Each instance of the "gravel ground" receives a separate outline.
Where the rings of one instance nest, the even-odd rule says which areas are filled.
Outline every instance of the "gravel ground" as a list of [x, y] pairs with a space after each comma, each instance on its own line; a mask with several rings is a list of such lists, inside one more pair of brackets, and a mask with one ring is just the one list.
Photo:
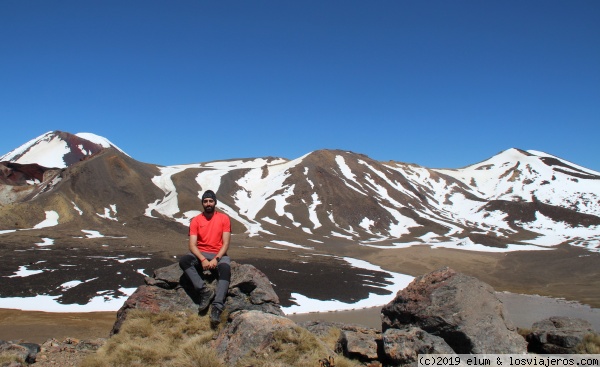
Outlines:
[[79, 366], [84, 359], [90, 354], [93, 353], [105, 343], [107, 339], [81, 340], [68, 338], [62, 341], [59, 341], [55, 339], [51, 339], [47, 341], [41, 346], [41, 350], [38, 354], [36, 360], [33, 366], [38, 367], [72, 367]]

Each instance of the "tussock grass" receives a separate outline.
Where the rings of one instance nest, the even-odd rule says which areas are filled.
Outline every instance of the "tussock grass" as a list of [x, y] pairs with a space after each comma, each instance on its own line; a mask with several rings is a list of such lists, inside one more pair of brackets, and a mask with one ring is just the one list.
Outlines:
[[[82, 363], [81, 367], [151, 367], [155, 366], [168, 367], [228, 367], [211, 347], [210, 343], [218, 330], [212, 330], [207, 316], [201, 317], [194, 313], [171, 313], [167, 312], [155, 314], [147, 311], [133, 310], [128, 316], [119, 333], [110, 338], [96, 353], [87, 357]], [[239, 361], [235, 366], [272, 367], [319, 367], [319, 360], [330, 356], [341, 331], [336, 328], [321, 340], [305, 329], [297, 326], [275, 332], [265, 352], [260, 355], [252, 355]], [[356, 367], [361, 365], [340, 356], [334, 355], [336, 367]]]
[[110, 338], [95, 354], [88, 357], [82, 362], [82, 367], [118, 367], [122, 366], [141, 367], [159, 366], [170, 367], [226, 367], [223, 363], [208, 346], [208, 342], [213, 338], [214, 332], [210, 327], [208, 317], [200, 317], [193, 313], [171, 313], [167, 312], [155, 314], [147, 311], [133, 310], [128, 316], [119, 333]]
[[15, 362], [25, 365], [25, 363], [24, 359], [14, 354], [7, 352], [4, 352], [0, 353], [0, 366], [8, 366]]
[[531, 334], [533, 330], [529, 328], [517, 328], [517, 330], [518, 334], [525, 338], [530, 334]]
[[340, 338], [342, 332], [341, 329], [340, 329], [336, 327], [332, 327], [334, 328], [330, 328], [327, 335], [319, 337], [330, 349], [335, 350], [337, 343]]
[[[299, 327], [291, 328], [277, 331], [273, 334], [273, 338], [266, 352], [260, 355], [253, 355], [239, 361], [238, 366], [269, 367], [314, 367], [319, 366], [319, 360], [332, 355], [331, 351], [333, 348], [328, 349], [318, 340], [316, 336], [304, 329]], [[335, 355], [335, 367], [356, 367], [362, 365], [357, 362]], [[331, 341], [331, 346], [333, 347], [339, 336], [339, 330], [333, 332], [326, 339]], [[329, 343], [325, 341], [328, 347]]]
[[583, 341], [576, 348], [577, 353], [584, 354], [600, 354], [600, 334], [592, 333], [585, 336]]

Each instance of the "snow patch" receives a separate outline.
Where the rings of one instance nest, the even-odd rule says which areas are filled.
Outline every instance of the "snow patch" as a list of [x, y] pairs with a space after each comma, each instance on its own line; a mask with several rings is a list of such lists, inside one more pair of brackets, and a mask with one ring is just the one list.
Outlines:
[[113, 221], [117, 221], [119, 220], [115, 217], [112, 216], [117, 214], [117, 211], [116, 204], [111, 204], [109, 208], [104, 208], [104, 214], [96, 213], [99, 217], [106, 219], [113, 220]]
[[59, 214], [55, 211], [45, 211], [46, 217], [46, 219], [33, 227], [35, 229], [45, 228], [54, 226], [58, 225]]
[[314, 248], [305, 246], [299, 245], [285, 241], [277, 240], [272, 240], [270, 242], [284, 246], [289, 247], [302, 249], [307, 250], [314, 250]]

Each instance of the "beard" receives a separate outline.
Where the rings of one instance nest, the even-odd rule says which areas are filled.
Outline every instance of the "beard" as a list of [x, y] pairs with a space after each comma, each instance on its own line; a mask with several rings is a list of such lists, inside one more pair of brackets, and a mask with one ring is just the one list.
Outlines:
[[205, 206], [204, 208], [204, 212], [207, 213], [214, 213], [215, 207], [213, 206]]

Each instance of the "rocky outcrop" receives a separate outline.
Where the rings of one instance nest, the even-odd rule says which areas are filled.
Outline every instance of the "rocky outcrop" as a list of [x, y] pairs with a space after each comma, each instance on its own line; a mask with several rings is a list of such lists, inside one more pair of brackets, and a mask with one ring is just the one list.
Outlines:
[[37, 164], [21, 164], [9, 162], [0, 162], [0, 205], [5, 205], [29, 199], [39, 192], [43, 190], [49, 182], [61, 173], [61, 169], [52, 169], [41, 166]]
[[[340, 336], [333, 347], [328, 347], [330, 352], [364, 363], [380, 362], [392, 366], [414, 364], [418, 354], [425, 353], [465, 354], [474, 353], [526, 353], [526, 342], [504, 315], [504, 309], [491, 286], [476, 279], [447, 268], [441, 269], [417, 278], [382, 309], [382, 331], [355, 325], [317, 321], [296, 324], [284, 316], [278, 304], [278, 298], [266, 276], [253, 266], [234, 263], [232, 265], [232, 279], [226, 303], [229, 319], [223, 330], [217, 335], [214, 346], [225, 359], [227, 364], [234, 364], [243, 359], [258, 355], [270, 355], [275, 335], [282, 330], [303, 329], [320, 338], [328, 334], [333, 327], [339, 330]], [[157, 270], [125, 303], [119, 312], [113, 333], [118, 331], [128, 312], [133, 309], [145, 309], [153, 312], [166, 311], [196, 310], [198, 300], [194, 298], [192, 288], [177, 263]], [[208, 287], [215, 287], [215, 280], [207, 276]]]
[[0, 354], [6, 356], [12, 356], [12, 364], [9, 366], [22, 366], [35, 362], [36, 357], [40, 350], [40, 346], [34, 343], [30, 343], [20, 342], [16, 343], [0, 340]]
[[588, 321], [580, 319], [564, 317], [550, 317], [550, 318], [539, 321], [532, 325], [532, 330], [526, 337], [529, 352], [547, 354], [570, 354], [577, 353], [576, 347], [583, 342], [585, 336], [594, 332], [592, 326]]
[[353, 324], [347, 324], [335, 322], [315, 321], [308, 321], [298, 324], [319, 337], [326, 337], [330, 334], [332, 329], [337, 329], [341, 333], [334, 348], [335, 352], [349, 358], [367, 363], [380, 360], [381, 331], [375, 329]]
[[[285, 316], [279, 307], [278, 298], [266, 276], [253, 266], [232, 262], [232, 279], [226, 303], [228, 319], [216, 329], [209, 344], [225, 365], [314, 365], [316, 355], [323, 366], [337, 364], [342, 355], [351, 360], [339, 364], [355, 363], [368, 366], [399, 366], [416, 365], [418, 354], [525, 354], [525, 340], [505, 318], [503, 306], [490, 286], [476, 279], [446, 268], [418, 277], [403, 290], [399, 291], [394, 299], [382, 309], [382, 330], [338, 322], [310, 321], [297, 324]], [[191, 287], [177, 263], [157, 270], [122, 306], [112, 332], [117, 333], [131, 310], [140, 309], [155, 312], [197, 312], [197, 301], [192, 295]], [[527, 337], [533, 353], [573, 353], [586, 334], [594, 331], [588, 321], [559, 317], [553, 317], [534, 324], [532, 331]], [[106, 340], [93, 342], [46, 342], [37, 358], [54, 361], [63, 350], [69, 351], [70, 361], [83, 359], [80, 355], [97, 350]], [[14, 344], [0, 341], [0, 351], [6, 352], [22, 362], [11, 365], [15, 367], [36, 359], [36, 353], [40, 352], [39, 346], [27, 343]], [[207, 277], [208, 287], [215, 287], [215, 279]]]
[[402, 329], [408, 326], [415, 326], [432, 335], [440, 337], [458, 354], [481, 354], [526, 353], [526, 343], [523, 337], [518, 334], [515, 327], [507, 318], [502, 304], [491, 286], [475, 278], [456, 272], [448, 267], [416, 278], [403, 290], [399, 291], [393, 301], [382, 308], [382, 324], [384, 332], [391, 328]]
[[[199, 300], [191, 284], [180, 268], [178, 262], [169, 266], [155, 270], [153, 277], [147, 277], [144, 285], [140, 286], [126, 301], [117, 314], [117, 319], [110, 335], [117, 333], [131, 310], [138, 309], [147, 310], [152, 312], [189, 310], [197, 312]], [[284, 315], [279, 305], [279, 299], [266, 276], [252, 265], [231, 262], [232, 276], [225, 306], [226, 311], [233, 317], [236, 312], [254, 310], [280, 316]], [[216, 285], [216, 279], [208, 272], [205, 277], [207, 286], [214, 289]]]
[[[302, 332], [301, 328], [288, 318], [258, 311], [242, 311], [220, 332], [213, 345], [216, 351], [224, 360], [227, 365], [236, 365], [242, 358], [252, 358], [267, 359], [278, 351], [278, 338], [284, 338], [291, 343], [294, 338], [289, 336], [282, 337], [285, 333], [298, 335]], [[323, 343], [321, 348], [327, 348]]]
[[421, 354], [455, 354], [451, 347], [441, 338], [430, 334], [415, 326], [408, 326], [401, 329], [390, 328], [384, 332], [382, 338], [383, 358], [389, 366], [395, 366], [412, 365], [416, 364], [418, 355]]

